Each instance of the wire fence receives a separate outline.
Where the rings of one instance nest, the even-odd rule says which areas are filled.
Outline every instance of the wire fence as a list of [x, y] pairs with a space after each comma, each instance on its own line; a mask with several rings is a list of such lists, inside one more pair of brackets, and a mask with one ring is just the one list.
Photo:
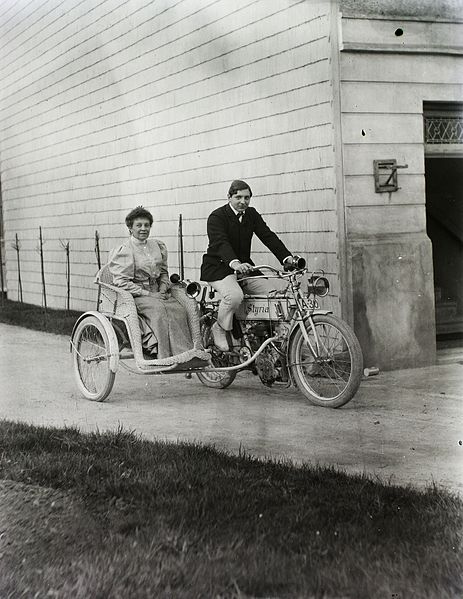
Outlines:
[[[42, 306], [46, 312], [49, 304], [47, 296], [46, 265], [46, 240], [41, 226], [39, 226], [38, 233], [38, 241], [35, 249], [39, 256], [40, 262], [41, 290], [41, 298]], [[63, 258], [66, 290], [65, 305], [66, 311], [71, 311], [71, 267], [72, 243], [70, 239], [59, 239], [60, 246], [63, 251]], [[10, 246], [15, 250], [16, 254], [17, 286], [17, 301], [24, 304], [24, 299], [22, 279], [22, 253], [24, 250], [19, 237], [18, 233], [15, 233], [14, 241]], [[182, 279], [184, 274], [183, 259], [183, 225], [182, 216], [180, 213], [178, 225], [178, 242], [179, 262]], [[100, 270], [102, 265], [101, 258], [100, 234], [98, 230], [95, 230], [94, 237], [94, 250], [96, 267]], [[0, 243], [1, 302], [6, 296], [6, 279], [4, 273], [4, 258], [2, 248]]]
[[[51, 274], [47, 266], [47, 249], [54, 253], [53, 264], [56, 265], [56, 248], [49, 247], [42, 228], [40, 225], [38, 229], [37, 243], [35, 249], [40, 259], [40, 273], [41, 301], [43, 309], [47, 311], [50, 306], [49, 287], [56, 286], [56, 276], [62, 277], [61, 286], [65, 286], [64, 302], [66, 311], [71, 311], [72, 299], [71, 295], [72, 285], [72, 256], [77, 254], [80, 250], [76, 243], [73, 249], [72, 239], [58, 239], [62, 252], [63, 274], [59, 275], [53, 274], [54, 281], [47, 281], [47, 274]], [[24, 252], [29, 252], [31, 249], [25, 250], [17, 232], [11, 245], [15, 252], [17, 286], [17, 301], [24, 304], [23, 281], [22, 269]], [[184, 249], [183, 239], [184, 235], [184, 221], [181, 213], [178, 218], [177, 239], [178, 264], [180, 280], [185, 278]], [[100, 270], [102, 266], [101, 234], [95, 229], [93, 239], [94, 243], [93, 250], [96, 269]], [[0, 267], [1, 279], [0, 305], [6, 297], [6, 279], [4, 269]], [[5, 264], [5, 245], [0, 238], [0, 266]], [[75, 277], [78, 277], [80, 264], [77, 260], [74, 264]], [[52, 304], [57, 296], [53, 295], [51, 299]], [[59, 297], [63, 297], [62, 293]]]

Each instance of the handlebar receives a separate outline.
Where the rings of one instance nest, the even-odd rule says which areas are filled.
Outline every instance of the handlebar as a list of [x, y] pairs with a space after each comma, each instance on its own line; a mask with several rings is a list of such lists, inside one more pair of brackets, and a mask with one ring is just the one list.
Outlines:
[[[303, 271], [306, 266], [306, 259], [296, 254], [289, 257], [291, 259], [285, 259], [283, 266], [283, 270], [286, 272]], [[268, 265], [261, 265], [259, 266], [254, 266], [253, 270], [265, 269], [270, 270], [275, 273], [278, 273], [281, 277], [281, 271], [272, 267]]]
[[283, 271], [269, 265], [257, 265], [253, 267], [253, 270], [259, 270], [266, 269], [278, 274], [279, 273]]
[[[305, 268], [285, 272], [272, 266], [263, 264], [265, 265], [255, 265], [252, 271], [267, 270], [282, 278], [288, 278], [298, 273], [302, 273], [305, 269]], [[264, 277], [267, 275], [254, 275], [250, 274], [239, 278], [240, 282], [247, 279], [255, 279], [260, 277]]]
[[[313, 271], [308, 280], [308, 293], [322, 297], [326, 296], [330, 290], [330, 286], [329, 282], [324, 275], [323, 269], [318, 271]], [[258, 270], [265, 269], [271, 271], [280, 278], [285, 278], [290, 279], [295, 276], [299, 275], [299, 276], [309, 272], [305, 265], [305, 259], [304, 262], [304, 267], [287, 272], [283, 272], [269, 265], [256, 265], [253, 269]], [[257, 275], [253, 276], [248, 276], [242, 277], [238, 280], [242, 281], [247, 279], [266, 278], [266, 275]]]

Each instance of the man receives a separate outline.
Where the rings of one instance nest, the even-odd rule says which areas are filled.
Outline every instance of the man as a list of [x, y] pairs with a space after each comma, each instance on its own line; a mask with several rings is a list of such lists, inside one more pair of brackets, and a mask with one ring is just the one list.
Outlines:
[[230, 350], [226, 332], [231, 331], [233, 324], [233, 316], [243, 300], [243, 291], [248, 294], [267, 294], [272, 291], [284, 289], [286, 285], [283, 281], [275, 279], [249, 279], [239, 284], [239, 278], [247, 275], [254, 270], [254, 264], [250, 257], [252, 236], [254, 232], [282, 264], [292, 259], [292, 254], [278, 237], [266, 224], [257, 210], [249, 206], [252, 195], [251, 187], [244, 181], [234, 180], [228, 192], [228, 203], [212, 212], [207, 220], [207, 230], [209, 241], [207, 252], [203, 257], [201, 269], [201, 280], [208, 282], [222, 297], [218, 313], [218, 319], [212, 328], [215, 345], [222, 351]]

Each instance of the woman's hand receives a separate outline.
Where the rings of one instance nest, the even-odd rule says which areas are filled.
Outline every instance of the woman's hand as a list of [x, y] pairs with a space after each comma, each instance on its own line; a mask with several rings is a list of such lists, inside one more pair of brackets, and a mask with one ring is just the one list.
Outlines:
[[149, 296], [154, 298], [157, 299], [165, 300], [169, 298], [168, 297], [169, 295], [167, 290], [164, 291], [152, 292], [149, 293]]

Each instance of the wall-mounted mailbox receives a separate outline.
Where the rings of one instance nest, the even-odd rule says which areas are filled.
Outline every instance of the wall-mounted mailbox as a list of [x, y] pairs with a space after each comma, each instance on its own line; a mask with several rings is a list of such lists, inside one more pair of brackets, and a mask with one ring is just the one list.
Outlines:
[[373, 160], [374, 169], [375, 189], [375, 193], [391, 192], [399, 190], [397, 170], [400, 168], [408, 168], [408, 164], [402, 165], [398, 165], [396, 159], [386, 159], [382, 160]]

